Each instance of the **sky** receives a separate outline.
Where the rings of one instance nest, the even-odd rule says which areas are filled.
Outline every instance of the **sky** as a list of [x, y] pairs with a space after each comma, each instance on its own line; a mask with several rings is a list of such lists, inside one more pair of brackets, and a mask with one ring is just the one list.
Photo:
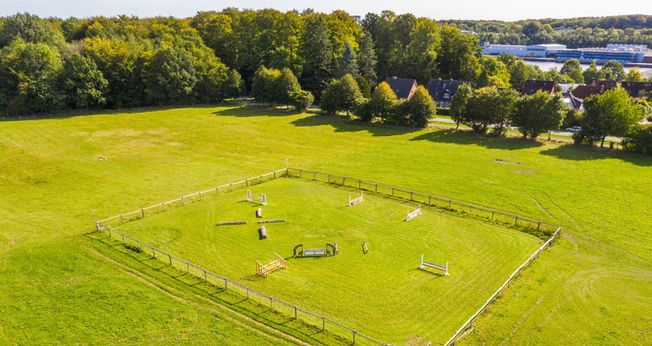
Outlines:
[[508, 20], [618, 15], [629, 14], [643, 14], [652, 15], [652, 0], [464, 0], [460, 1], [452, 0], [340, 0], [318, 1], [278, 0], [272, 1], [236, 0], [226, 1], [214, 0], [28, 0], [0, 0], [0, 16], [9, 15], [19, 12], [27, 12], [45, 17], [86, 17], [99, 15], [110, 16], [125, 14], [142, 17], [161, 16], [188, 17], [193, 16], [197, 11], [220, 10], [227, 7], [250, 8], [254, 9], [273, 8], [284, 11], [286, 10], [312, 8], [321, 12], [330, 12], [336, 9], [342, 9], [354, 15], [363, 15], [369, 12], [378, 13], [383, 10], [388, 9], [398, 13], [410, 12], [416, 15], [436, 19], [485, 19]]

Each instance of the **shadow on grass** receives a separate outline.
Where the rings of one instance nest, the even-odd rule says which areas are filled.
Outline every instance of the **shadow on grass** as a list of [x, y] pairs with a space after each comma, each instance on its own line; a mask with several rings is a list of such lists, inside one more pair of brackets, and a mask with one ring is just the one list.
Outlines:
[[253, 106], [245, 106], [223, 109], [213, 112], [212, 114], [219, 116], [246, 117], [262, 117], [285, 116], [294, 115], [313, 112], [314, 111], [299, 112], [289, 109], [279, 108], [264, 106]]
[[417, 128], [405, 127], [375, 124], [364, 123], [336, 116], [327, 116], [319, 114], [314, 114], [314, 115], [295, 120], [292, 124], [299, 127], [326, 126], [330, 126], [335, 129], [335, 132], [360, 132], [365, 131], [375, 136], [386, 136], [401, 135], [422, 130]]
[[[225, 306], [234, 311], [250, 317], [257, 321], [313, 344], [347, 344], [351, 343], [344, 336], [329, 330], [325, 331], [315, 325], [299, 320], [294, 319], [291, 312], [284, 313], [279, 309], [285, 306], [272, 307], [273, 302], [268, 302], [268, 298], [259, 296], [253, 291], [246, 294], [241, 290], [227, 289], [219, 286], [222, 281], [214, 282], [205, 280], [182, 270], [177, 267], [163, 262], [145, 253], [132, 250], [122, 245], [120, 241], [100, 233], [92, 232], [85, 234], [85, 236], [105, 246], [113, 253], [118, 253], [125, 257], [119, 261], [159, 282], [166, 283], [160, 278], [167, 278], [168, 284], [175, 283], [172, 287], [184, 289], [199, 296], [208, 298], [215, 303]], [[137, 267], [132, 264], [138, 263]]]
[[0, 116], [0, 122], [32, 121], [58, 119], [63, 119], [90, 116], [108, 115], [122, 115], [180, 109], [189, 108], [204, 108], [227, 107], [238, 107], [238, 104], [228, 103], [221, 103], [217, 104], [185, 104], [162, 106], [146, 106], [127, 108], [86, 109], [81, 109], [67, 110], [56, 112], [27, 115], [10, 115]]
[[541, 154], [556, 157], [564, 160], [583, 161], [610, 159], [619, 159], [634, 164], [634, 165], [647, 167], [652, 166], [652, 157], [639, 154], [625, 152], [618, 150], [612, 150], [607, 148], [603, 148], [583, 146], [578, 146], [573, 144], [569, 144], [541, 151]]
[[419, 141], [423, 140], [438, 143], [445, 143], [465, 145], [478, 145], [489, 149], [516, 150], [532, 148], [543, 146], [543, 143], [536, 141], [519, 138], [515, 138], [499, 137], [487, 135], [480, 135], [465, 131], [458, 131], [450, 129], [451, 130], [437, 130], [428, 132], [411, 139], [413, 141]]

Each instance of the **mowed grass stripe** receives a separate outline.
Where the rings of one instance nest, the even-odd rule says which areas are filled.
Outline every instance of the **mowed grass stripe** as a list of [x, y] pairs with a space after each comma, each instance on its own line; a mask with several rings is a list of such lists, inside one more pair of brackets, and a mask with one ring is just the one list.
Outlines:
[[[251, 187], [253, 195], [267, 194], [268, 205], [263, 207], [263, 218], [287, 219], [286, 224], [266, 224], [268, 240], [258, 241], [255, 211], [260, 205], [245, 201], [245, 190], [238, 190], [122, 226], [126, 232], [225, 276], [237, 280], [269, 294], [338, 320], [374, 337], [394, 343], [405, 343], [417, 337], [442, 342], [470, 315], [541, 242], [535, 237], [474, 219], [444, 214], [425, 207], [422, 215], [408, 222], [403, 221], [407, 212], [417, 206], [372, 194], [365, 194], [365, 201], [353, 207], [347, 206], [349, 196], [359, 197], [359, 191], [291, 178], [284, 178]], [[288, 259], [288, 268], [274, 273], [265, 279], [255, 276], [255, 260], [266, 263], [272, 260], [275, 252], [290, 258], [294, 244], [303, 243], [305, 248], [321, 247], [336, 241], [341, 250], [338, 256], [323, 258]], [[429, 272], [417, 269], [421, 254], [428, 260], [443, 264], [449, 261], [451, 276], [443, 277], [435, 271]], [[247, 225], [215, 227], [216, 222], [247, 220]], [[368, 240], [370, 253], [362, 254], [361, 243]]]

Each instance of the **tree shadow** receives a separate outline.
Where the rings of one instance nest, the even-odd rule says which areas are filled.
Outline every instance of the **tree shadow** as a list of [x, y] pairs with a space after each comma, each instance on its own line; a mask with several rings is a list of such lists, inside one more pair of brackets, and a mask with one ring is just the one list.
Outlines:
[[333, 128], [335, 132], [361, 132], [365, 131], [375, 136], [388, 136], [401, 135], [419, 131], [422, 130], [417, 128], [364, 123], [341, 117], [335, 116], [327, 116], [319, 114], [314, 114], [314, 115], [295, 120], [292, 124], [299, 127], [326, 126], [329, 126]]
[[458, 131], [450, 129], [444, 130], [436, 130], [425, 133], [411, 139], [413, 141], [425, 140], [437, 143], [447, 143], [465, 145], [477, 145], [491, 149], [516, 150], [540, 147], [543, 143], [536, 141], [526, 139], [518, 138], [499, 137], [486, 135], [480, 135], [465, 131]]
[[619, 150], [612, 150], [607, 148], [603, 148], [584, 146], [580, 146], [572, 144], [569, 144], [541, 151], [541, 154], [555, 157], [566, 160], [580, 161], [584, 161], [608, 159], [619, 159], [634, 164], [634, 165], [647, 167], [652, 165], [652, 157], [640, 154], [630, 153]]
[[301, 112], [290, 109], [277, 108], [266, 106], [257, 106], [247, 105], [249, 106], [244, 106], [228, 108], [219, 110], [212, 113], [214, 115], [222, 116], [243, 117], [262, 117], [285, 116], [302, 114], [307, 113], [313, 113], [317, 111], [313, 110], [308, 110], [304, 112]]

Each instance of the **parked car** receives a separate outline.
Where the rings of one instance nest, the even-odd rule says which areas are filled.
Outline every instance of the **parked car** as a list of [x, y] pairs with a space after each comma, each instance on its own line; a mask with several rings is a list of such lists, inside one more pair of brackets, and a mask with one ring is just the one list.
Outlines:
[[565, 131], [572, 132], [579, 132], [583, 129], [582, 128], [581, 126], [575, 126], [567, 128], [566, 127]]

